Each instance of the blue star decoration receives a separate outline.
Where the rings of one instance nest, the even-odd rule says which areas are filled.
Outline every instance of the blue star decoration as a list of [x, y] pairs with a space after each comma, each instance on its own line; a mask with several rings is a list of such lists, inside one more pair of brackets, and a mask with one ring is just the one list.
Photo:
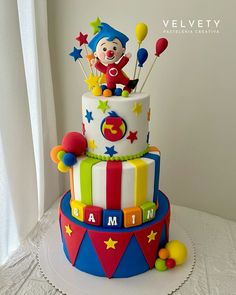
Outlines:
[[92, 112], [89, 112], [86, 108], [86, 113], [85, 117], [87, 118], [88, 122], [89, 124], [92, 119], [93, 121]]
[[77, 49], [79, 48], [74, 47], [74, 49], [69, 55], [73, 57], [75, 62], [76, 61], [78, 60], [76, 59], [82, 58], [82, 57], [81, 53], [82, 49]]
[[111, 147], [106, 147], [106, 151], [105, 154], [107, 154], [111, 157], [115, 154], [117, 154], [117, 150], [116, 152], [115, 149], [114, 145]]

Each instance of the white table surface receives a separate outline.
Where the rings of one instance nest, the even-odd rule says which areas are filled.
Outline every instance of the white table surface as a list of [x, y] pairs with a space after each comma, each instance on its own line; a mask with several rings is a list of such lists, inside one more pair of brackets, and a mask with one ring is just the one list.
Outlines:
[[[193, 273], [189, 279], [175, 294], [178, 295], [188, 295], [195, 294], [202, 295], [206, 294], [227, 295], [236, 295], [236, 222], [230, 221], [219, 217], [195, 210], [178, 206], [172, 206], [172, 217], [190, 233], [195, 244], [196, 252], [196, 264]], [[42, 219], [24, 242], [4, 266], [0, 268], [0, 294], [35, 294], [39, 295], [44, 294], [60, 294], [41, 275], [36, 258], [38, 242], [50, 226], [58, 217], [58, 202], [56, 202], [50, 210], [46, 212]]]

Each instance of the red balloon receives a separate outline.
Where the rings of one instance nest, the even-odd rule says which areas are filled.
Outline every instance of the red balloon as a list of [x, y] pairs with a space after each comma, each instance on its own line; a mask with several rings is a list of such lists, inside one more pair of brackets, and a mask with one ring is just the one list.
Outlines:
[[62, 141], [62, 146], [65, 151], [66, 152], [71, 153], [77, 156], [79, 156], [84, 153], [85, 153], [87, 146], [87, 141], [85, 137], [80, 133], [76, 132], [68, 132], [70, 133], [66, 133]]
[[156, 45], [156, 51], [155, 55], [159, 57], [162, 52], [165, 51], [166, 47], [167, 49], [168, 44], [168, 40], [164, 38], [161, 38], [157, 40]]

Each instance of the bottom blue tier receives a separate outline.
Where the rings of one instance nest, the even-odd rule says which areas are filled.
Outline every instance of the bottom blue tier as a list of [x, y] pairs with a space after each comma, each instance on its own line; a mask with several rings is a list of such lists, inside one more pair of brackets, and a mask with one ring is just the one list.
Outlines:
[[59, 216], [63, 248], [66, 256], [73, 266], [82, 271], [98, 276], [102, 276], [110, 278], [123, 278], [133, 276], [144, 272], [153, 268], [157, 257], [158, 250], [164, 246], [168, 242], [170, 213], [170, 205], [168, 199], [160, 190], [158, 193], [159, 205], [155, 218], [151, 221], [135, 227], [115, 229], [109, 229], [86, 224], [77, 220], [71, 215], [70, 200], [71, 196], [69, 191], [62, 197], [59, 210]]

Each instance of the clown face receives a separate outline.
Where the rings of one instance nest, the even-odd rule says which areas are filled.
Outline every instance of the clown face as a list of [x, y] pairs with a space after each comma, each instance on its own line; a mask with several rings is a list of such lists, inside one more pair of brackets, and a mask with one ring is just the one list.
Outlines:
[[94, 56], [98, 58], [102, 63], [107, 64], [111, 64], [116, 62], [121, 58], [125, 51], [119, 39], [115, 38], [114, 40], [110, 41], [107, 40], [107, 38], [102, 38], [98, 43], [96, 47], [96, 52], [94, 52]]

